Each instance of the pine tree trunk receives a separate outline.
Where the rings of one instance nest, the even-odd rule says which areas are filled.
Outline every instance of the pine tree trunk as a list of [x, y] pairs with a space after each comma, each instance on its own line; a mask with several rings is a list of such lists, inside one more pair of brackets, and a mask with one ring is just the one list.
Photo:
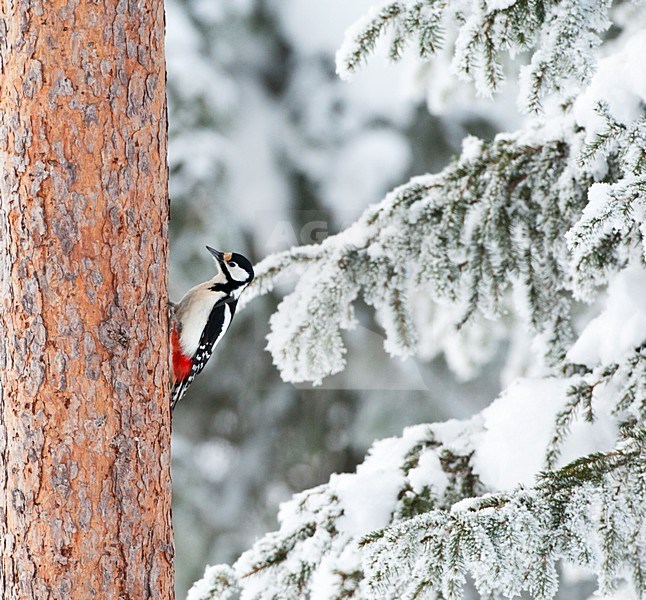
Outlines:
[[28, 2], [4, 1], [0, 10], [0, 596], [5, 599], [172, 599], [172, 534], [170, 520], [170, 418], [168, 402], [167, 273], [167, 229], [168, 221], [163, 0], [32, 0]]

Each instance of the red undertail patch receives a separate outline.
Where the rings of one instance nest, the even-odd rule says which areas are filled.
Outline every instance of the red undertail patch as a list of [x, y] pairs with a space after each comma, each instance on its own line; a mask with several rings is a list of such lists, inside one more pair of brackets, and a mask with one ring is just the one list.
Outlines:
[[192, 366], [192, 359], [183, 354], [180, 343], [179, 334], [177, 329], [173, 329], [171, 334], [172, 354], [173, 378], [173, 384], [182, 381], [187, 378], [190, 373]]

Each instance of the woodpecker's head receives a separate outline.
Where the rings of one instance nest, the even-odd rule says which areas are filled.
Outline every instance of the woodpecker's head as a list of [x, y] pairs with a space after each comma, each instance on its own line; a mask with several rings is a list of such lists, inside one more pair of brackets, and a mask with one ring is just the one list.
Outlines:
[[236, 253], [224, 253], [207, 246], [205, 247], [212, 255], [218, 268], [220, 277], [226, 280], [225, 286], [230, 288], [231, 291], [236, 290], [240, 290], [247, 286], [254, 278], [254, 271], [251, 263], [247, 258], [240, 254]]

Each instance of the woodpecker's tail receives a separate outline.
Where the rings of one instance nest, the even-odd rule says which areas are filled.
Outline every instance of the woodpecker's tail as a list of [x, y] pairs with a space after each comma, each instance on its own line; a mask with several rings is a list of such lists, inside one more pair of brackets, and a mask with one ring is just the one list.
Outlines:
[[175, 384], [171, 393], [171, 411], [173, 411], [176, 405], [183, 396], [187, 390], [190, 384], [189, 380], [184, 380]]

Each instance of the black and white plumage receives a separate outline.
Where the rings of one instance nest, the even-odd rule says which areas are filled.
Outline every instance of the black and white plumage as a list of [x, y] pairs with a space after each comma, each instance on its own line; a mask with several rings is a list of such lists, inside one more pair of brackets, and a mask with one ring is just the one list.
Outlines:
[[171, 398], [172, 409], [183, 396], [197, 375], [201, 372], [230, 325], [235, 313], [237, 302], [243, 290], [252, 281], [254, 274], [252, 265], [248, 259], [238, 253], [223, 253], [207, 246], [215, 261], [217, 272], [213, 278], [189, 290], [177, 305], [173, 306], [173, 320], [171, 334], [171, 344], [173, 371], [173, 388]]

